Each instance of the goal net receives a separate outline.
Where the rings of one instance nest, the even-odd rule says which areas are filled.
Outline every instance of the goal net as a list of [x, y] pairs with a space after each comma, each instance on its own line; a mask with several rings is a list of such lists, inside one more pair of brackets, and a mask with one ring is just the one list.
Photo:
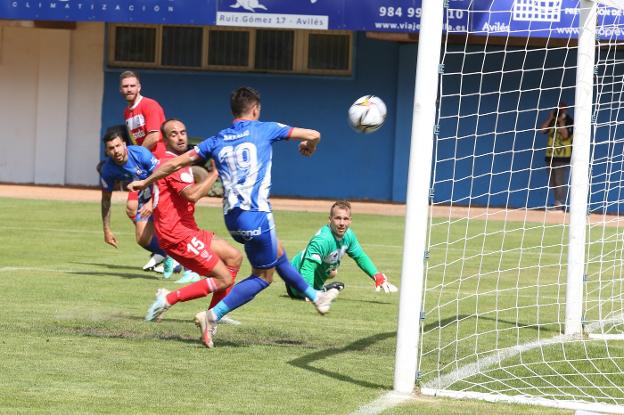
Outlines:
[[[617, 0], [602, 4], [577, 0], [511, 0], [507, 1], [449, 1], [445, 13], [468, 13], [470, 34], [445, 32], [443, 39], [431, 183], [431, 194], [419, 343], [417, 384], [423, 394], [472, 398], [624, 413], [624, 218], [620, 216], [624, 211], [624, 17]], [[580, 49], [579, 26], [591, 31], [592, 12], [598, 22], [589, 44], [594, 57]]]

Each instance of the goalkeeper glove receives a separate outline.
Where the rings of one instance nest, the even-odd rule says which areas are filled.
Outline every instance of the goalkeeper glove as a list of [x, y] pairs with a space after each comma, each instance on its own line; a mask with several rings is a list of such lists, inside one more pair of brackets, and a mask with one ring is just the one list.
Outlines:
[[390, 283], [388, 279], [385, 274], [381, 273], [378, 273], [374, 275], [375, 284], [376, 288], [376, 292], [381, 292], [379, 291], [383, 288], [384, 292], [387, 293], [397, 292], [398, 291], [397, 287]]

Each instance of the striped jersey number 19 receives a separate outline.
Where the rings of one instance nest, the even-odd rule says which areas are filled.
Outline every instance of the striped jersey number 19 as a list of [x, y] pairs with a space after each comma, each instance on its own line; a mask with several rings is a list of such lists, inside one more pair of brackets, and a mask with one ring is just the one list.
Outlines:
[[[226, 165], [229, 172], [229, 179], [230, 183], [236, 183], [239, 177], [244, 176], [249, 170], [253, 171], [257, 170], [257, 148], [253, 143], [245, 142], [235, 146], [227, 146], [221, 149], [219, 153], [219, 160]], [[247, 177], [246, 181], [254, 182], [254, 177], [250, 176]]]

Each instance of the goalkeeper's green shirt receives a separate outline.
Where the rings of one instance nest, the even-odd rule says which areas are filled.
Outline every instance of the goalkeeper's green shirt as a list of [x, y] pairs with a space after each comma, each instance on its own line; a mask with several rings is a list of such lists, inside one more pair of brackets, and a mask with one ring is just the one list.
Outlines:
[[[357, 264], [369, 277], [373, 278], [378, 271], [374, 264], [366, 254], [360, 245], [354, 232], [349, 228], [345, 233], [342, 239], [337, 239], [332, 232], [329, 223], [320, 229], [310, 241], [305, 250], [300, 252], [292, 258], [292, 264], [300, 273], [306, 282], [318, 290], [321, 290], [331, 271], [338, 268], [345, 253], [355, 260]], [[301, 294], [297, 292], [291, 288], [297, 294]]]

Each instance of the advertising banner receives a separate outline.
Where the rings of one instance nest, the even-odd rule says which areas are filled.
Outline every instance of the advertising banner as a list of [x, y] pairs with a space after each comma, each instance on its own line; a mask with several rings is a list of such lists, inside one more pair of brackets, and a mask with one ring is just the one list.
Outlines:
[[0, 4], [0, 19], [33, 20], [78, 21], [91, 21], [166, 24], [194, 24], [205, 25], [215, 21], [215, 7], [214, 0], [2, 0]]
[[[34, 20], [93, 21], [165, 24], [185, 24], [272, 28], [398, 32], [419, 32], [423, 0], [182, 0], [7, 0], [0, 2], [0, 19]], [[445, 15], [445, 30], [458, 33], [472, 32], [479, 35], [525, 37], [563, 37], [575, 36], [578, 32], [579, 0], [447, 0], [448, 5]], [[622, 10], [602, 5], [599, 9], [599, 37], [622, 36], [621, 31]]]
[[[470, 21], [470, 31], [478, 35], [549, 38], [561, 38], [578, 37], [579, 28], [579, 0], [473, 0]], [[622, 21], [623, 11], [615, 8], [600, 6], [598, 10], [598, 36], [602, 38], [621, 37], [624, 26]]]

